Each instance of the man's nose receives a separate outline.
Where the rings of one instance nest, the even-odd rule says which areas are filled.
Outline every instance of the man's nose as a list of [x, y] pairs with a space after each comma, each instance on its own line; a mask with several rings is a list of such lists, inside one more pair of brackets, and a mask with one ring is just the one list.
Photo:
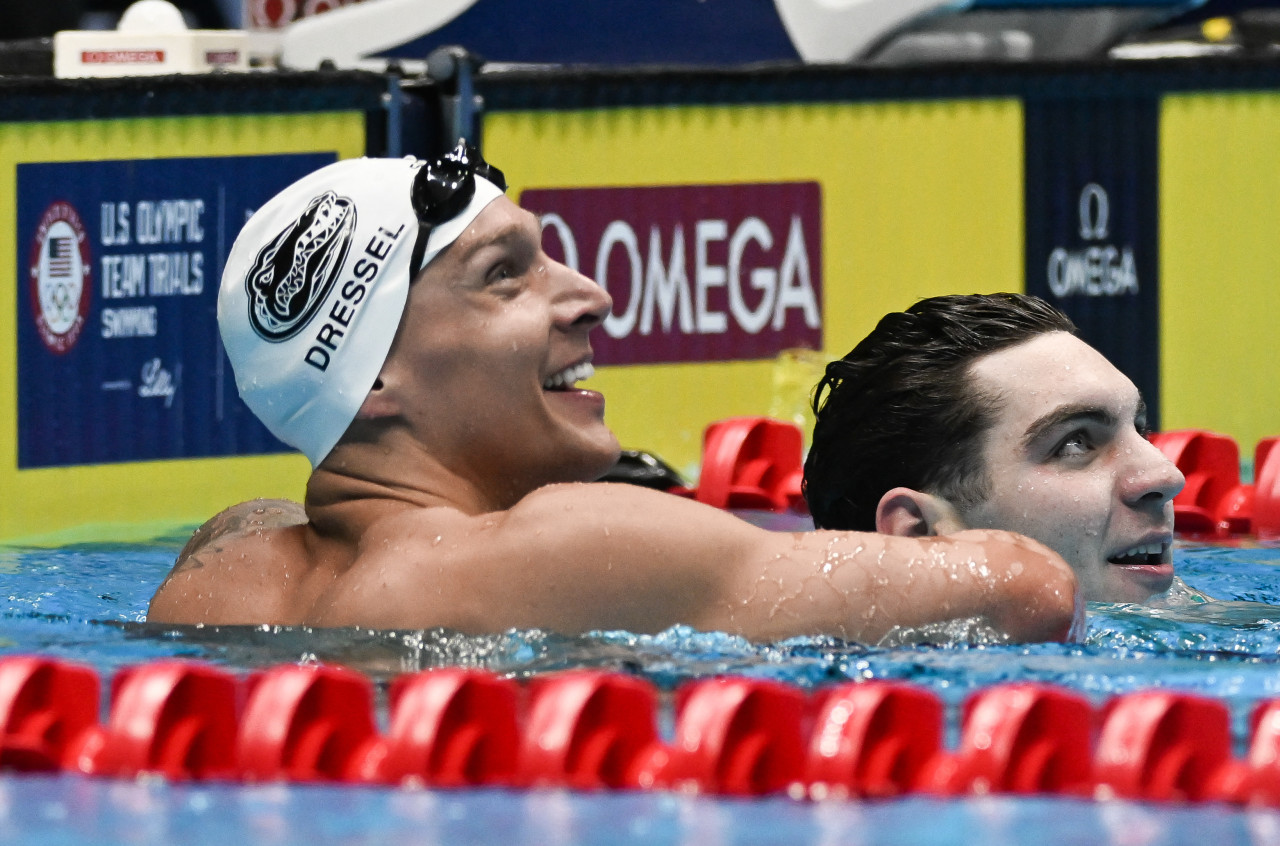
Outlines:
[[1134, 453], [1135, 459], [1133, 466], [1129, 472], [1129, 485], [1128, 498], [1136, 502], [1165, 502], [1173, 499], [1185, 486], [1185, 477], [1172, 461], [1156, 446], [1146, 439], [1140, 437]]
[[566, 327], [588, 330], [600, 325], [609, 315], [612, 307], [612, 298], [605, 289], [593, 280], [564, 264], [553, 262], [553, 272], [557, 274], [558, 291], [557, 300], [559, 319]]

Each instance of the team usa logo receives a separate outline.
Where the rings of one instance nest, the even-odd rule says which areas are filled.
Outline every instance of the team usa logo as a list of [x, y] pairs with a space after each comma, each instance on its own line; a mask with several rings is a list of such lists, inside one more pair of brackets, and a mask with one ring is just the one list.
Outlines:
[[312, 200], [299, 220], [284, 229], [260, 251], [246, 278], [250, 324], [258, 335], [267, 341], [282, 342], [295, 336], [307, 326], [333, 288], [350, 248], [356, 223], [356, 208], [351, 200], [328, 191]]
[[92, 265], [86, 230], [76, 209], [66, 201], [56, 201], [43, 214], [37, 227], [32, 249], [29, 269], [31, 299], [37, 331], [44, 345], [52, 352], [59, 355], [65, 354], [77, 344], [87, 322], [92, 290], [91, 273]]

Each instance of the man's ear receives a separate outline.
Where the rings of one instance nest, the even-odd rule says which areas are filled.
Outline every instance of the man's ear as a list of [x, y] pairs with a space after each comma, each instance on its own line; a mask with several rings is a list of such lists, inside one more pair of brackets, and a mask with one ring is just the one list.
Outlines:
[[931, 536], [957, 531], [966, 527], [949, 501], [940, 497], [903, 487], [897, 487], [886, 492], [879, 501], [876, 513], [876, 531], [885, 534], [910, 537]]

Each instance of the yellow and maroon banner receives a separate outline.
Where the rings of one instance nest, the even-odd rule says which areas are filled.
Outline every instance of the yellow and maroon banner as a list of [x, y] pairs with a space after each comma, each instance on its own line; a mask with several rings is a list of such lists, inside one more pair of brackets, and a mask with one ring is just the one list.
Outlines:
[[964, 290], [1021, 290], [1023, 282], [1022, 107], [1015, 99], [914, 102], [635, 107], [584, 111], [502, 112], [485, 118], [486, 157], [503, 168], [522, 202], [543, 214], [548, 248], [564, 257], [566, 235], [580, 271], [603, 280], [614, 299], [613, 315], [596, 335], [602, 366], [592, 384], [606, 392], [608, 421], [626, 447], [652, 450], [689, 475], [696, 475], [704, 426], [716, 419], [765, 414], [799, 421], [808, 429], [807, 402], [825, 356], [843, 355], [887, 311], [900, 309], [925, 296]]

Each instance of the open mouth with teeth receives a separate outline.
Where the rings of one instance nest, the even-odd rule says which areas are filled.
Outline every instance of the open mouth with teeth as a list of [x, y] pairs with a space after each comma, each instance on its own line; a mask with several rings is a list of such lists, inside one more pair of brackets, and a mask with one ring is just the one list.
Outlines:
[[565, 391], [572, 390], [575, 383], [589, 378], [594, 375], [594, 368], [591, 363], [587, 362], [569, 367], [549, 377], [544, 381], [542, 386], [544, 390], [553, 391]]
[[1165, 563], [1166, 555], [1169, 548], [1168, 544], [1160, 543], [1154, 543], [1135, 547], [1120, 554], [1107, 559], [1108, 563], [1112, 564], [1130, 566], [1155, 566]]

